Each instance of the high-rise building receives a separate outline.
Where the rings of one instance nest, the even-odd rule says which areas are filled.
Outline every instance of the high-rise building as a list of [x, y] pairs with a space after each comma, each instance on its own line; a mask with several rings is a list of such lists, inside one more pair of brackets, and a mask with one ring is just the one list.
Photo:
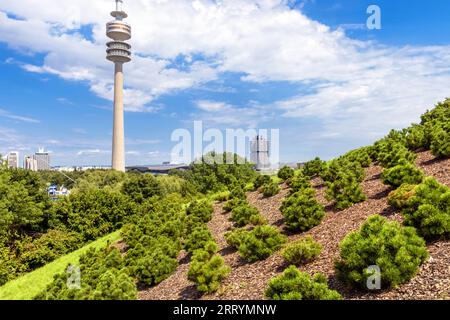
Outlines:
[[269, 157], [270, 151], [269, 141], [262, 136], [256, 136], [251, 143], [251, 161], [256, 164], [256, 170], [261, 171], [270, 169], [271, 166]]
[[7, 156], [7, 161], [9, 169], [10, 168], [18, 169], [19, 167], [19, 152], [13, 151], [14, 152], [9, 152]]
[[23, 166], [25, 170], [36, 171], [38, 170], [37, 161], [33, 156], [25, 156], [24, 159], [24, 166]]
[[51, 166], [50, 165], [50, 155], [47, 151], [46, 153], [43, 148], [40, 148], [38, 152], [33, 156], [33, 158], [36, 162], [37, 168], [35, 168], [39, 171], [44, 170], [50, 170]]
[[131, 46], [124, 41], [131, 40], [131, 27], [122, 20], [129, 16], [122, 10], [122, 0], [116, 0], [116, 10], [110, 13], [116, 19], [111, 22], [107, 23], [107, 27], [106, 35], [114, 41], [107, 42], [107, 60], [114, 62], [115, 67], [114, 84], [114, 111], [113, 132], [112, 155], [112, 168], [119, 171], [125, 172], [125, 159], [124, 124], [123, 89], [124, 80], [123, 71], [123, 64], [131, 61]]

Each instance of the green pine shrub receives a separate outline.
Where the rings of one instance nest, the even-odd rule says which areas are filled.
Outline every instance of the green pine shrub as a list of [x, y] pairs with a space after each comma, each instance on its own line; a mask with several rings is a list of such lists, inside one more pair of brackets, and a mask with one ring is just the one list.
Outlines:
[[363, 147], [349, 152], [340, 158], [346, 160], [352, 163], [358, 163], [363, 167], [368, 167], [371, 165], [372, 161], [370, 154], [370, 147]]
[[206, 243], [207, 243], [214, 240], [209, 230], [206, 226], [200, 226], [196, 228], [188, 235], [184, 245], [186, 251], [193, 253], [195, 250], [200, 249], [204, 247]]
[[239, 246], [238, 251], [241, 257], [246, 260], [250, 262], [254, 262], [260, 260], [265, 260], [276, 251], [287, 241], [287, 237], [281, 234], [276, 227], [265, 225], [263, 226], [256, 226], [253, 230], [248, 232], [243, 238], [241, 243]]
[[187, 216], [192, 216], [196, 218], [200, 221], [204, 223], [205, 223], [209, 222], [212, 218], [212, 217], [214, 210], [212, 204], [206, 201], [194, 201], [187, 207], [186, 212]]
[[401, 164], [406, 161], [413, 164], [417, 156], [412, 152], [405, 147], [405, 145], [398, 142], [387, 141], [379, 144], [379, 150], [377, 155], [377, 159], [381, 165], [385, 168], [391, 168]]
[[281, 180], [285, 181], [293, 177], [295, 173], [294, 169], [291, 168], [287, 166], [284, 166], [279, 170], [277, 175]]
[[257, 190], [263, 186], [271, 181], [271, 179], [269, 175], [263, 175], [261, 174], [260, 176], [259, 174], [254, 183], [254, 189]]
[[304, 238], [289, 244], [285, 246], [281, 254], [284, 260], [288, 263], [292, 265], [298, 265], [303, 263], [308, 262], [318, 257], [322, 250], [322, 245], [317, 242], [310, 236]]
[[154, 196], [163, 196], [163, 189], [161, 185], [157, 179], [153, 175], [149, 174], [139, 174], [133, 176], [127, 181], [123, 183], [122, 189], [122, 193], [129, 196], [134, 201], [138, 203], [144, 202], [145, 200]]
[[447, 122], [434, 126], [431, 136], [431, 153], [437, 157], [450, 157], [450, 119], [447, 119]]
[[231, 268], [226, 265], [223, 258], [217, 254], [218, 248], [214, 241], [206, 244], [205, 248], [196, 250], [193, 255], [188, 273], [188, 279], [195, 283], [199, 292], [208, 293], [212, 293], [218, 290], [223, 279], [231, 272]]
[[223, 208], [226, 212], [230, 212], [236, 207], [244, 205], [248, 205], [248, 201], [246, 199], [232, 198], [226, 202]]
[[390, 205], [397, 209], [403, 209], [407, 207], [410, 200], [415, 194], [418, 185], [404, 184], [397, 189], [389, 193], [388, 200], [389, 205]]
[[302, 170], [303, 174], [307, 176], [312, 178], [313, 177], [321, 175], [322, 173], [326, 168], [326, 162], [321, 160], [318, 156], [315, 159], [305, 163], [305, 164]]
[[415, 165], [408, 162], [403, 162], [398, 165], [384, 170], [382, 174], [382, 180], [384, 184], [389, 185], [395, 188], [399, 187], [403, 184], [420, 184], [423, 180], [425, 176], [422, 170], [418, 169]]
[[178, 260], [166, 254], [163, 249], [158, 247], [154, 247], [150, 250], [146, 250], [145, 254], [141, 258], [134, 262], [132, 274], [139, 282], [139, 283], [144, 285], [149, 286], [157, 284], [166, 279], [175, 271], [178, 266]]
[[405, 139], [406, 147], [410, 150], [414, 151], [420, 149], [429, 147], [430, 143], [429, 135], [425, 126], [416, 124], [413, 124], [412, 126], [404, 130], [405, 132]]
[[294, 231], [306, 231], [320, 224], [325, 215], [324, 207], [315, 199], [315, 189], [309, 188], [293, 194], [283, 201], [282, 207], [280, 209], [284, 217], [287, 228]]
[[249, 205], [241, 205], [236, 207], [232, 210], [230, 220], [236, 223], [237, 226], [242, 227], [249, 224], [256, 225], [265, 224], [265, 221], [260, 214], [258, 209]]
[[450, 238], [450, 188], [444, 185], [442, 185], [433, 178], [428, 178], [415, 189], [415, 195], [409, 200], [407, 208], [403, 212], [405, 225], [412, 226], [418, 230], [418, 233], [427, 239]]
[[394, 287], [406, 282], [416, 275], [420, 266], [428, 257], [428, 253], [423, 239], [417, 235], [414, 228], [401, 226], [397, 221], [389, 222], [386, 218], [376, 215], [369, 218], [358, 231], [350, 233], [340, 244], [340, 258], [336, 261], [335, 266], [336, 273], [339, 279], [349, 285], [367, 289], [367, 279], [374, 274], [367, 270], [369, 266], [378, 266], [381, 271], [381, 285], [383, 288]]
[[309, 178], [301, 173], [288, 180], [288, 186], [289, 186], [291, 190], [290, 191], [291, 194], [301, 191], [301, 190], [311, 188], [311, 183]]
[[267, 198], [272, 197], [278, 194], [281, 190], [280, 186], [276, 183], [272, 181], [262, 186], [261, 190], [264, 196], [265, 197]]
[[321, 274], [318, 274], [312, 277], [306, 273], [299, 271], [295, 266], [291, 266], [285, 270], [282, 275], [276, 277], [270, 280], [266, 293], [267, 297], [273, 300], [341, 300], [342, 298], [338, 292], [328, 288], [327, 280], [325, 276]]
[[348, 208], [352, 206], [357, 203], [364, 202], [367, 198], [362, 189], [357, 179], [354, 175], [350, 174], [340, 174], [338, 178], [332, 182], [327, 182], [327, 187], [326, 196], [327, 200], [335, 200], [335, 207], [339, 210], [343, 210]]
[[240, 199], [245, 200], [246, 198], [246, 194], [242, 186], [236, 186], [231, 190], [230, 197], [232, 199]]
[[242, 243], [244, 239], [248, 234], [249, 230], [248, 232], [245, 228], [238, 228], [231, 231], [227, 232], [224, 236], [229, 246], [238, 249], [239, 247]]

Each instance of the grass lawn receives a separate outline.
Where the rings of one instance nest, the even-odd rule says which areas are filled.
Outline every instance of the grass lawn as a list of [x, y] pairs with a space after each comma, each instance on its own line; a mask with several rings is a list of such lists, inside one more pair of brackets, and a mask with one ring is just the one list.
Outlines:
[[39, 269], [35, 270], [5, 284], [4, 286], [0, 287], [0, 300], [30, 300], [39, 293], [46, 288], [46, 286], [52, 282], [54, 275], [63, 272], [68, 264], [77, 264], [81, 255], [91, 248], [101, 248], [106, 246], [108, 242], [114, 242], [120, 239], [120, 230], [119, 230], [95, 241], [84, 247], [67, 255], [63, 256]]

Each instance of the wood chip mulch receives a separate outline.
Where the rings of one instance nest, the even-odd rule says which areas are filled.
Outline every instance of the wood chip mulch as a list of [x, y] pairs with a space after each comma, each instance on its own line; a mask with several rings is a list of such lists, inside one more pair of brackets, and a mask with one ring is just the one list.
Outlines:
[[[417, 276], [409, 282], [395, 289], [376, 293], [356, 292], [348, 289], [335, 279], [333, 264], [339, 253], [339, 243], [348, 233], [359, 229], [370, 215], [380, 214], [392, 220], [402, 221], [401, 214], [392, 209], [387, 202], [387, 196], [391, 190], [380, 181], [382, 167], [374, 165], [366, 170], [366, 180], [361, 184], [368, 200], [343, 211], [335, 211], [332, 204], [325, 199], [325, 187], [320, 179], [314, 179], [312, 183], [317, 192], [318, 201], [326, 206], [326, 216], [320, 225], [303, 234], [291, 234], [284, 230], [283, 217], [279, 209], [289, 191], [285, 185], [280, 193], [274, 197], [265, 199], [257, 192], [248, 193], [248, 200], [253, 206], [257, 207], [270, 224], [276, 226], [289, 237], [289, 241], [294, 241], [309, 234], [324, 247], [317, 260], [300, 267], [302, 271], [312, 274], [319, 272], [323, 273], [329, 277], [330, 287], [337, 290], [347, 299], [450, 299], [450, 242], [437, 242], [428, 245], [431, 259], [422, 266]], [[187, 279], [189, 258], [183, 252], [180, 257], [180, 266], [170, 278], [151, 288], [142, 289], [139, 294], [139, 298], [144, 300], [209, 299], [234, 300], [251, 300], [264, 299], [264, 292], [270, 279], [279, 274], [287, 267], [279, 253], [276, 253], [266, 260], [250, 264], [242, 260], [236, 251], [227, 247], [224, 235], [232, 226], [228, 214], [223, 212], [223, 204], [215, 204], [215, 211], [213, 219], [208, 225], [220, 248], [220, 253], [232, 270], [216, 294], [201, 296]], [[450, 159], [437, 160], [428, 152], [418, 152], [417, 165], [424, 170], [427, 175], [434, 176], [442, 183], [450, 186]]]

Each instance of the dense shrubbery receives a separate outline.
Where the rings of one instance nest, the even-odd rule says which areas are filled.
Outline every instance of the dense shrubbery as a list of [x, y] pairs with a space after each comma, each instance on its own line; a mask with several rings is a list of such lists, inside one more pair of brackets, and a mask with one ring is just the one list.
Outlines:
[[442, 185], [433, 178], [427, 178], [424, 182], [415, 188], [415, 192], [406, 205], [406, 208], [403, 213], [406, 225], [413, 226], [417, 229], [419, 233], [427, 239], [444, 238], [450, 238], [450, 189], [446, 186]]
[[342, 298], [338, 292], [328, 289], [327, 280], [325, 276], [321, 274], [317, 274], [312, 278], [306, 273], [300, 272], [295, 266], [291, 266], [284, 271], [283, 274], [272, 279], [269, 283], [268, 289], [266, 291], [266, 296], [271, 299], [276, 300], [341, 300]]
[[358, 163], [363, 167], [368, 167], [371, 165], [372, 161], [370, 154], [371, 150], [370, 151], [371, 147], [364, 147], [359, 149], [353, 150], [341, 157], [341, 159], [346, 160], [352, 163]]
[[410, 151], [400, 142], [393, 141], [386, 138], [374, 144], [377, 151], [377, 159], [381, 165], [385, 168], [391, 168], [401, 164], [405, 162], [414, 163], [417, 155]]
[[206, 243], [207, 243], [214, 240], [209, 230], [206, 226], [200, 226], [196, 228], [189, 234], [188, 235], [184, 246], [186, 251], [193, 253], [195, 250], [200, 249], [205, 247]]
[[282, 256], [287, 263], [295, 265], [298, 265], [312, 260], [319, 256], [322, 250], [322, 246], [318, 243], [310, 236], [307, 237], [286, 245], [282, 252]]
[[301, 191], [305, 189], [311, 188], [311, 183], [309, 178], [300, 172], [299, 174], [289, 179], [288, 184], [291, 190], [290, 193], [292, 194]]
[[236, 223], [237, 226], [242, 227], [249, 224], [256, 225], [260, 225], [265, 223], [265, 221], [259, 213], [258, 209], [247, 204], [243, 204], [232, 209], [230, 220]]
[[257, 177], [257, 173], [253, 169], [254, 165], [241, 158], [237, 155], [234, 155], [229, 153], [219, 154], [213, 152], [203, 156], [201, 163], [195, 163], [191, 164], [189, 170], [185, 171], [174, 171], [171, 174], [180, 176], [193, 186], [196, 191], [205, 194], [226, 190], [239, 183], [244, 184], [251, 182]]
[[235, 248], [239, 248], [244, 238], [247, 236], [248, 232], [249, 231], [244, 228], [238, 228], [228, 232], [224, 235], [228, 245]]
[[404, 184], [397, 189], [391, 192], [390, 193], [388, 197], [388, 203], [392, 206], [398, 209], [403, 209], [407, 207], [410, 200], [415, 194], [416, 188], [417, 190], [417, 185]]
[[237, 198], [231, 198], [233, 199], [229, 199], [225, 204], [223, 208], [226, 212], [231, 212], [234, 208], [239, 206], [248, 204], [247, 200], [245, 200]]
[[383, 171], [382, 176], [383, 183], [391, 186], [395, 188], [399, 187], [403, 184], [418, 184], [422, 182], [424, 178], [424, 173], [419, 169], [415, 165], [408, 162], [403, 162], [396, 166]]
[[212, 215], [214, 211], [212, 204], [208, 202], [204, 201], [193, 201], [188, 207], [185, 213], [189, 216], [187, 217], [191, 216], [196, 220], [205, 223], [209, 222], [212, 218]]
[[354, 175], [348, 174], [344, 174], [337, 179], [333, 182], [326, 183], [328, 187], [326, 193], [327, 199], [330, 200], [335, 199], [335, 207], [340, 210], [348, 208], [355, 204], [366, 200], [366, 197], [360, 185]]
[[317, 157], [317, 158], [306, 163], [305, 164], [302, 169], [303, 174], [309, 177], [314, 177], [322, 174], [323, 172], [326, 168], [326, 162]]
[[[150, 248], [146, 247], [142, 255], [140, 254], [136, 256], [136, 260], [129, 260], [132, 264], [132, 274], [141, 284], [149, 286], [159, 283], [167, 278], [175, 271], [178, 266], [178, 262], [176, 258], [167, 254], [163, 248], [159, 248], [159, 243]], [[140, 248], [144, 250], [144, 247]]]
[[222, 280], [228, 275], [231, 270], [228, 266], [225, 265], [224, 260], [221, 256], [217, 254], [218, 248], [214, 242], [209, 242], [202, 248], [195, 251], [191, 260], [190, 267], [188, 273], [188, 279], [194, 282], [197, 286], [198, 291], [206, 293], [211, 293], [217, 291]]
[[270, 183], [271, 179], [272, 178], [268, 175], [259, 175], [256, 179], [254, 183], [254, 187], [256, 191], [264, 185], [268, 183]]
[[161, 196], [163, 193], [161, 186], [157, 179], [151, 174], [141, 174], [133, 176], [123, 184], [122, 188], [122, 192], [127, 195], [137, 203], [141, 203], [150, 198], [156, 196]]
[[318, 225], [322, 220], [325, 215], [324, 207], [320, 204], [319, 204], [315, 198], [315, 189], [309, 188], [293, 194], [284, 200], [282, 207], [280, 209], [285, 219], [285, 224], [290, 230], [299, 231], [306, 231]]
[[277, 195], [281, 190], [280, 186], [276, 183], [272, 181], [268, 182], [270, 183], [267, 183], [261, 187], [262, 194], [267, 198]]
[[338, 278], [350, 285], [365, 288], [368, 278], [373, 275], [373, 271], [368, 270], [368, 266], [378, 266], [381, 271], [381, 283], [382, 287], [394, 287], [411, 279], [418, 271], [420, 265], [427, 259], [428, 255], [424, 240], [417, 235], [414, 228], [407, 227], [403, 227], [397, 222], [389, 222], [384, 218], [380, 216], [371, 216], [359, 231], [350, 233], [341, 243], [340, 259], [335, 264], [336, 271]]
[[283, 166], [278, 172], [278, 177], [284, 181], [285, 181], [293, 177], [295, 173], [294, 169], [291, 168], [287, 166]]
[[441, 157], [450, 157], [450, 123], [449, 122], [437, 125], [433, 128], [430, 148], [434, 156]]
[[80, 257], [80, 288], [72, 288], [66, 285], [76, 278], [76, 273], [66, 272], [57, 275], [51, 284], [45, 290], [34, 298], [40, 300], [135, 300], [137, 297], [137, 291], [136, 286], [133, 280], [128, 274], [124, 266], [124, 262], [120, 252], [116, 249], [104, 249], [99, 251], [91, 250], [84, 255]]
[[270, 226], [265, 225], [263, 226], [257, 226], [252, 230], [246, 233], [241, 234], [240, 244], [238, 248], [239, 253], [242, 258], [250, 262], [254, 262], [259, 260], [263, 260], [267, 258], [280, 248], [287, 241], [286, 237], [279, 232], [277, 228]]
[[94, 240], [98, 238], [122, 227], [125, 222], [136, 212], [136, 206], [130, 199], [122, 194], [104, 189], [92, 189], [92, 190], [73, 193], [69, 196], [55, 203], [52, 214], [55, 221], [57, 221], [57, 225], [63, 225], [80, 234], [83, 241]]

